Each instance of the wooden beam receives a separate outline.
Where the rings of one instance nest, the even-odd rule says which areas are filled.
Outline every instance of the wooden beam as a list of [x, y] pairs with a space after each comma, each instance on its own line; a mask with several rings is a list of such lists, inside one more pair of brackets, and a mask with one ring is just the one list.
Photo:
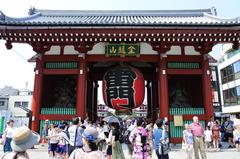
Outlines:
[[139, 57], [107, 57], [104, 55], [87, 55], [86, 58], [87, 61], [90, 62], [110, 62], [108, 61], [115, 62], [135, 62], [133, 61], [140, 62], [158, 62], [159, 55], [158, 57], [158, 55], [142, 55]]
[[44, 69], [43, 72], [44, 75], [65, 75], [78, 74], [79, 72], [79, 70], [77, 69]]
[[202, 69], [167, 69], [167, 74], [170, 75], [201, 75], [202, 73]]

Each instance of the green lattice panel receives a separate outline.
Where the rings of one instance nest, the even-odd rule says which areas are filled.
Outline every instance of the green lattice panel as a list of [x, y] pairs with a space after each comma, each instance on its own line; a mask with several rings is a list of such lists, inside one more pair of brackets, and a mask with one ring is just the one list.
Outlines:
[[76, 114], [76, 108], [53, 108], [49, 107], [51, 108], [41, 108], [41, 114], [61, 114], [72, 115]]
[[[178, 126], [174, 126], [174, 122], [172, 121], [170, 121], [170, 126], [169, 124], [170, 128], [170, 134], [171, 138], [182, 138], [183, 136], [183, 134], [184, 126]], [[190, 120], [185, 120], [184, 123], [184, 125], [186, 124], [190, 124], [193, 122]], [[200, 121], [200, 122], [205, 129], [205, 121]]]
[[184, 114], [190, 114], [197, 115], [204, 114], [204, 108], [186, 108], [182, 107], [184, 108], [170, 108], [169, 113], [171, 114], [169, 115]]
[[77, 62], [46, 62], [45, 64], [45, 68], [48, 69], [77, 69], [78, 67], [78, 66]]
[[169, 68], [184, 69], [199, 69], [200, 68], [200, 64], [195, 62], [168, 62], [167, 67]]

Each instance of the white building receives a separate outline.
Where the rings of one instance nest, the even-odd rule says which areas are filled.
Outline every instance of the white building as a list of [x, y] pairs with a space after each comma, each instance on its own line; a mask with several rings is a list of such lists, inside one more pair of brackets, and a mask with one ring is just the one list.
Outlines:
[[16, 95], [18, 94], [18, 90], [10, 86], [5, 86], [4, 88], [0, 88], [0, 133], [2, 133], [5, 127], [6, 123], [6, 121], [13, 117], [13, 113], [9, 111], [9, 97], [12, 95]]
[[26, 115], [26, 111], [25, 111], [18, 106], [20, 106], [24, 107], [30, 110], [31, 110], [32, 98], [32, 91], [30, 91], [26, 89], [22, 90], [19, 90], [19, 94], [17, 95], [15, 95], [9, 96], [9, 109], [12, 113], [13, 112], [14, 117], [25, 117]]
[[221, 104], [220, 87], [219, 82], [218, 65], [218, 61], [212, 57], [210, 55], [209, 58], [209, 63], [211, 70], [211, 75], [212, 91], [213, 104], [215, 115], [214, 113], [215, 117], [221, 117], [221, 110], [222, 112], [221, 107], [222, 107]]
[[240, 50], [233, 50], [231, 45], [230, 44], [228, 45], [224, 45], [223, 48], [224, 56], [220, 59], [219, 63], [218, 68], [220, 78], [220, 86], [222, 109], [222, 113], [225, 114], [230, 114], [232, 119], [237, 117], [240, 113]]
[[24, 107], [30, 110], [31, 110], [32, 98], [32, 91], [26, 90], [28, 89], [22, 89], [24, 90], [19, 90], [19, 94], [17, 95], [15, 95], [9, 96], [9, 111], [13, 113], [13, 116], [14, 124], [16, 127], [24, 125], [28, 125], [29, 123], [29, 118], [27, 116], [27, 112], [23, 110], [23, 109], [18, 106], [20, 106]]

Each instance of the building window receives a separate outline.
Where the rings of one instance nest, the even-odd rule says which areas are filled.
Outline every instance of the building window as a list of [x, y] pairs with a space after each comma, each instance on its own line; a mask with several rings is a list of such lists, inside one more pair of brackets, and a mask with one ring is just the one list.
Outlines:
[[18, 101], [16, 102], [14, 102], [14, 107], [18, 107], [21, 106], [27, 108], [28, 107], [28, 103], [30, 102], [24, 101], [22, 102]]
[[5, 106], [5, 101], [0, 101], [0, 106]]
[[230, 82], [234, 80], [240, 79], [240, 61], [238, 61], [234, 63], [222, 69], [221, 69], [220, 73], [221, 71], [221, 75], [222, 83], [224, 84], [228, 82]]
[[238, 61], [233, 64], [235, 76], [235, 80], [240, 78], [240, 61]]
[[232, 65], [231, 65], [227, 66], [227, 67], [222, 69], [221, 71], [221, 75], [222, 83], [224, 84], [228, 82], [230, 82], [234, 80], [234, 70]]
[[14, 107], [18, 107], [21, 106], [21, 102], [14, 102]]
[[234, 71], [234, 73], [236, 73], [240, 72], [240, 61], [236, 61], [238, 62], [233, 63]]
[[23, 103], [22, 101], [22, 106], [26, 108], [28, 108], [28, 102], [24, 101]]
[[239, 105], [240, 103], [240, 86], [239, 86], [229, 89], [223, 91], [223, 95], [224, 103], [225, 106], [230, 106]]

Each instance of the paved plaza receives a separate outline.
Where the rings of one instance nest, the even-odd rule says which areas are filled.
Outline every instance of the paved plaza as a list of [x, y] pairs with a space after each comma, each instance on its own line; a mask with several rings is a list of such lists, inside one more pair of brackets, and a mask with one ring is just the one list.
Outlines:
[[[223, 149], [219, 152], [209, 152], [207, 153], [208, 159], [240, 159], [240, 151], [238, 151], [235, 149]], [[44, 147], [37, 145], [39, 146], [35, 146], [35, 149], [28, 150], [29, 156], [30, 154], [30, 159], [50, 159], [48, 156], [47, 150], [47, 146], [44, 146]], [[174, 146], [172, 150], [169, 155], [170, 157], [170, 159], [185, 159], [185, 152], [181, 150], [179, 144], [178, 146]], [[124, 154], [126, 158], [127, 159], [128, 159], [128, 154], [126, 145], [123, 145], [124, 150]], [[1, 150], [0, 154], [0, 158], [2, 157], [3, 153]], [[157, 159], [154, 152], [153, 159]], [[2, 151], [2, 144], [0, 147]]]

